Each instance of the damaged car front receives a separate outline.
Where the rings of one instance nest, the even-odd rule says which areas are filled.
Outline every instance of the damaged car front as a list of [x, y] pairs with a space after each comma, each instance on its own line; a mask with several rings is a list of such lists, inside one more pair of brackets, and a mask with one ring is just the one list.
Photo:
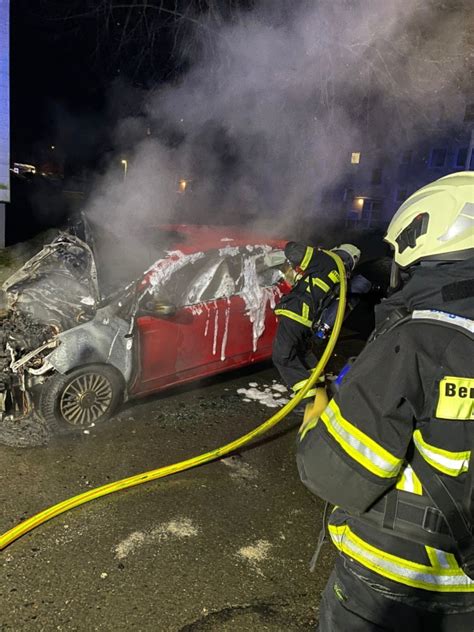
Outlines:
[[39, 435], [46, 439], [50, 432], [66, 428], [84, 429], [109, 418], [128, 394], [126, 386], [133, 377], [133, 334], [137, 307], [140, 296], [139, 285], [144, 270], [165, 253], [166, 247], [173, 245], [178, 237], [175, 231], [159, 231], [141, 237], [140, 248], [126, 249], [119, 247], [116, 236], [84, 219], [69, 232], [63, 232], [5, 281], [0, 292], [0, 442], [16, 445], [32, 445], [38, 442]]
[[109, 418], [127, 397], [138, 397], [270, 358], [276, 322], [273, 307], [288, 288], [281, 267], [285, 265], [283, 242], [259, 237], [236, 229], [185, 225], [162, 225], [135, 238], [129, 234], [123, 242], [97, 226], [85, 231], [84, 239], [71, 233], [61, 233], [3, 284], [0, 299], [0, 442], [14, 432], [25, 435], [25, 427], [32, 428], [33, 433], [42, 428], [46, 434], [64, 428], [83, 430]]
[[0, 299], [0, 423], [11, 422], [32, 415], [38, 404], [41, 388], [58, 370], [54, 364], [61, 364], [59, 351], [64, 334], [92, 321], [96, 315], [99, 299], [96, 268], [91, 248], [79, 238], [63, 232], [2, 284]]

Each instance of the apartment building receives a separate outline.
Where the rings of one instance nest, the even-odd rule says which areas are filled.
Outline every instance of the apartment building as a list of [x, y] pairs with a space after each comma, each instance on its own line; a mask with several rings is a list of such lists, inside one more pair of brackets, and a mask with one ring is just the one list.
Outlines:
[[347, 227], [358, 229], [384, 228], [403, 201], [422, 186], [447, 174], [467, 169], [474, 170], [474, 103], [466, 108], [465, 121], [456, 129], [438, 129], [424, 136], [424, 140], [405, 146], [402, 150], [390, 152], [390, 148], [379, 149], [375, 147], [354, 151], [350, 157], [350, 170], [342, 196], [343, 210]]

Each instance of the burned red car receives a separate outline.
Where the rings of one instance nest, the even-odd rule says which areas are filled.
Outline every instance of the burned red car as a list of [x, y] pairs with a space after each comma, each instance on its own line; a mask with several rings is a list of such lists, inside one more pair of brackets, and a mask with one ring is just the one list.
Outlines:
[[284, 241], [265, 238], [238, 228], [180, 225], [171, 225], [148, 231], [140, 249], [131, 254], [111, 243], [91, 237], [85, 241], [73, 234], [62, 233], [4, 283], [1, 296], [0, 371], [0, 422], [24, 418], [34, 412], [50, 427], [85, 428], [108, 419], [123, 401], [269, 358], [276, 325], [273, 309], [282, 294], [290, 289], [285, 277]]

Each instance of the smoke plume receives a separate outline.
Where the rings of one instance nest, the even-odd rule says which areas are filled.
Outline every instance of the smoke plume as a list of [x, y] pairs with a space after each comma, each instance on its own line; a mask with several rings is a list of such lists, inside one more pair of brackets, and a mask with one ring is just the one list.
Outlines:
[[[165, 221], [237, 223], [271, 222], [272, 231], [287, 235], [303, 220], [313, 219], [323, 227], [334, 212], [334, 196], [341, 195], [353, 151], [369, 152], [374, 148], [393, 153], [412, 146], [436, 130], [462, 120], [464, 55], [463, 36], [467, 10], [465, 3], [428, 0], [350, 0], [277, 2], [273, 0], [242, 13], [223, 27], [204, 22], [194, 32], [196, 56], [188, 60], [190, 68], [178, 81], [145, 94], [142, 117], [122, 121], [116, 134], [134, 148], [116, 157], [114, 167], [99, 183], [88, 210], [94, 219], [124, 234]], [[180, 191], [179, 180], [186, 180], [186, 191]]]

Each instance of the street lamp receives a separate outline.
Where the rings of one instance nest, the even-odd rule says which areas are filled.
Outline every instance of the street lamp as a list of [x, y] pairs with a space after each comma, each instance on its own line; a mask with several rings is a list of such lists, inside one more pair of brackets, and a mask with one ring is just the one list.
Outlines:
[[128, 165], [128, 161], [126, 159], [122, 159], [121, 162], [121, 163], [123, 166], [123, 172], [124, 170], [123, 177], [124, 182], [127, 176]]

